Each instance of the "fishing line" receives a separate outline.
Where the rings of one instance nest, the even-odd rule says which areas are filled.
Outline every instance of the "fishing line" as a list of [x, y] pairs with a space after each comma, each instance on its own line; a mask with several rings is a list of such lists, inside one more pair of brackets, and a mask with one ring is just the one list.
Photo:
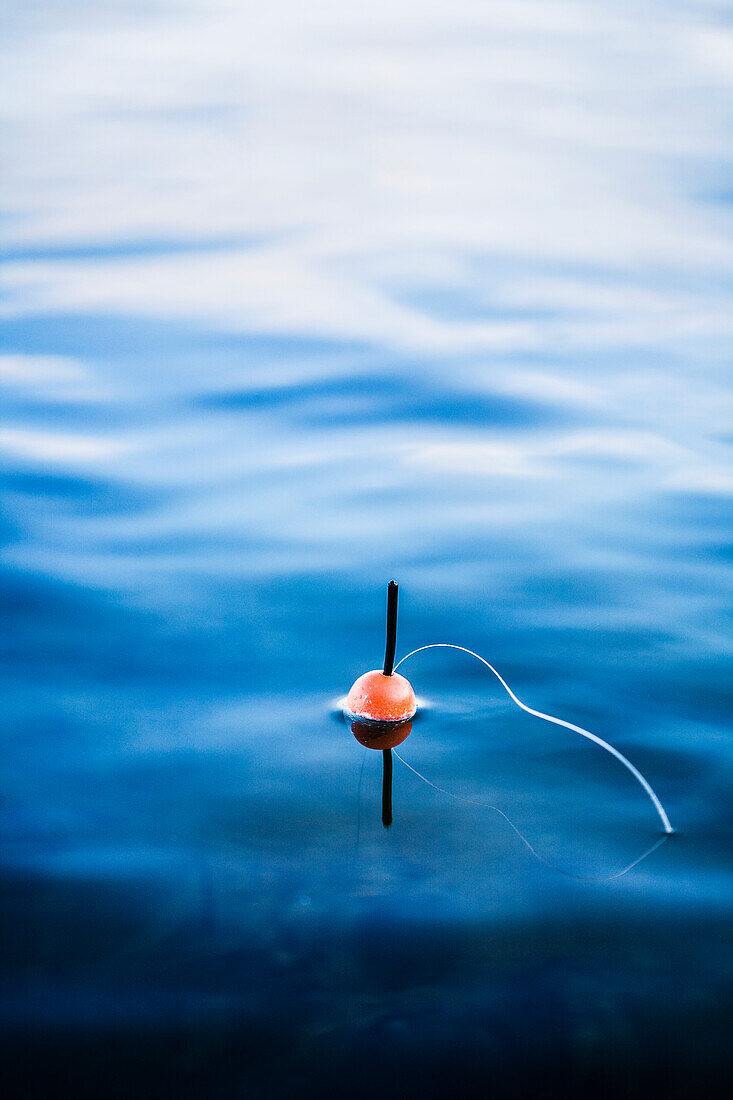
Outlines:
[[[592, 741], [615, 757], [637, 780], [650, 798], [660, 818], [666, 835], [674, 834], [674, 830], [659, 799], [649, 783], [637, 768], [616, 748], [593, 733], [575, 724], [531, 708], [520, 700], [497, 670], [482, 656], [464, 647], [449, 643], [435, 643], [419, 647], [406, 655], [393, 667], [395, 671], [409, 658], [420, 652], [436, 648], [449, 648], [463, 652], [473, 657], [488, 668], [497, 678], [515, 704], [528, 714], [551, 723], [564, 727]], [[531, 846], [503, 813], [495, 807], [490, 807], [502, 815], [535, 855], [538, 855]], [[434, 787], [424, 776], [419, 777]], [[403, 759], [398, 756], [402, 763], [409, 767]]]

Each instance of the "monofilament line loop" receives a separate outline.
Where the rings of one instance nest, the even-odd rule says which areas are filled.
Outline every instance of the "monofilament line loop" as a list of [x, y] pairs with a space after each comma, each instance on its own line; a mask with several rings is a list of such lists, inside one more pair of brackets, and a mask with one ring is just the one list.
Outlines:
[[651, 800], [660, 818], [666, 835], [673, 834], [674, 830], [658, 797], [648, 782], [641, 773], [626, 757], [610, 744], [591, 732], [565, 720], [543, 713], [528, 706], [519, 699], [496, 669], [480, 655], [464, 647], [449, 643], [435, 643], [419, 647], [406, 655], [395, 665], [395, 671], [409, 658], [420, 652], [435, 648], [449, 648], [463, 652], [473, 657], [488, 668], [497, 678], [515, 704], [528, 714], [551, 723], [561, 726], [579, 734], [600, 746], [622, 763], [641, 785]]

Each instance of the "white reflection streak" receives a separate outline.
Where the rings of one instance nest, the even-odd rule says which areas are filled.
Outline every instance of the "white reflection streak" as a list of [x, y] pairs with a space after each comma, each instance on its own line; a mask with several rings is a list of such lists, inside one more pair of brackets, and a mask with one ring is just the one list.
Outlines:
[[34, 460], [54, 462], [84, 462], [110, 458], [120, 454], [128, 449], [128, 445], [113, 439], [75, 434], [61, 434], [42, 431], [11, 428], [0, 429], [0, 448], [18, 456]]
[[26, 394], [48, 401], [90, 403], [110, 396], [109, 388], [101, 383], [75, 359], [60, 355], [1, 354], [0, 359], [0, 387], [13, 393]]

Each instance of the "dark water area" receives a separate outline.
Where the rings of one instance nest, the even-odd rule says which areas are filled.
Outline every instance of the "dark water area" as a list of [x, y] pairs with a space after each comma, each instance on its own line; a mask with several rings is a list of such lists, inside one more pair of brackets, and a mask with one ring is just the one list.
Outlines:
[[[448, 1094], [622, 1098], [726, 1096], [731, 1086], [731, 548], [730, 225], [720, 116], [724, 21], [671, 4], [651, 60], [622, 61], [644, 21], [625, 6], [532, 5], [539, 35], [501, 4], [492, 17], [459, 3], [448, 38], [435, 12], [423, 25], [412, 8], [365, 31], [355, 10], [331, 36], [335, 11], [264, 16], [253, 33], [239, 6], [144, 5], [47, 5], [44, 27], [26, 10], [9, 19], [21, 95], [10, 113], [20, 169], [6, 183], [0, 446], [2, 505], [2, 1056], [7, 1096], [426, 1097]], [[382, 754], [358, 744], [338, 705], [357, 675], [382, 663], [386, 582], [400, 580], [399, 657], [426, 643], [453, 642], [486, 656], [526, 704], [585, 727], [620, 748], [653, 784], [676, 831], [665, 841], [652, 802], [619, 763], [587, 740], [521, 712], [481, 664], [447, 648], [418, 653], [402, 666], [421, 702], [412, 731], [393, 762], [393, 826], [382, 827]], [[493, 150], [493, 215], [462, 182], [439, 175], [457, 154], [445, 119], [461, 116], [466, 158]], [[547, 207], [524, 244], [512, 197], [528, 153], [538, 155]], [[614, 120], [616, 145], [586, 156], [594, 119]], [[550, 146], [520, 121], [548, 95]], [[465, 76], [466, 102], [444, 101], [443, 65]], [[587, 54], [567, 88], [558, 73], [581, 41]], [[233, 137], [256, 141], [272, 135], [246, 167]], [[584, 213], [584, 171], [593, 169], [599, 208]], [[514, 59], [511, 76], [488, 66], [505, 52]], [[683, 78], [687, 99], [656, 98]], [[312, 62], [298, 51], [302, 36], [319, 46]], [[420, 190], [424, 157], [436, 190]], [[592, 93], [586, 118], [570, 108]]]

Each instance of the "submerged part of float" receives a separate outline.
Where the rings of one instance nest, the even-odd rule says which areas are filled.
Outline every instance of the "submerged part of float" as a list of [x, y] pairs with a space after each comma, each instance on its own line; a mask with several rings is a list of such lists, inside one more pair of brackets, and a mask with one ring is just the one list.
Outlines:
[[376, 750], [394, 749], [405, 741], [412, 729], [412, 721], [382, 723], [368, 722], [356, 720], [351, 723], [351, 730], [358, 742], [365, 747]]
[[361, 721], [383, 723], [405, 722], [412, 718], [418, 709], [414, 691], [408, 680], [394, 671], [397, 623], [398, 588], [396, 581], [390, 581], [388, 588], [386, 646], [383, 670], [373, 670], [365, 673], [356, 680], [349, 691], [344, 708], [348, 716]]

